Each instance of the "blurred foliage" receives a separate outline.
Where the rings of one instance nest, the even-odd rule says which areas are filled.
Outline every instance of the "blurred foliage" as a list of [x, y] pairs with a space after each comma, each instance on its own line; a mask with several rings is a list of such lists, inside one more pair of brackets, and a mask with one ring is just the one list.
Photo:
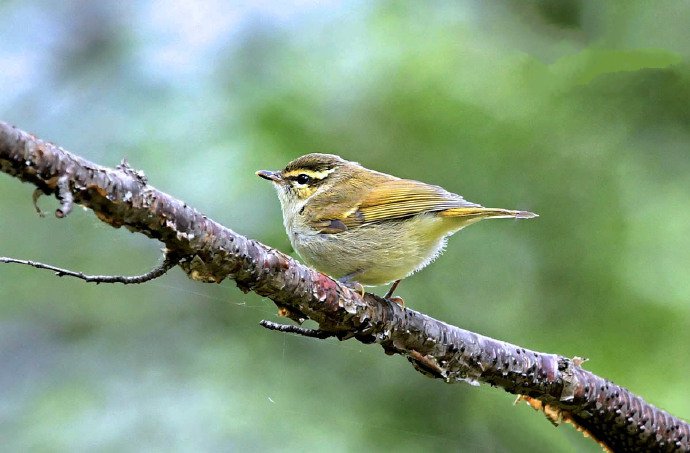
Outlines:
[[[531, 222], [487, 221], [453, 238], [443, 258], [401, 285], [399, 292], [413, 308], [453, 324], [538, 350], [591, 359], [585, 366], [681, 417], [690, 418], [688, 345], [690, 341], [690, 155], [689, 3], [675, 2], [556, 0], [466, 2], [284, 2], [280, 3], [9, 1], [0, 5], [0, 117], [100, 164], [115, 166], [123, 156], [147, 173], [152, 183], [239, 232], [289, 252], [274, 192], [252, 173], [259, 168], [277, 169], [294, 157], [312, 151], [331, 152], [393, 174], [439, 184], [484, 205], [534, 210], [542, 217]], [[485, 386], [449, 385], [420, 376], [401, 357], [386, 357], [378, 347], [282, 336], [258, 328], [260, 318], [276, 319], [276, 309], [264, 299], [237, 291], [231, 282], [215, 286], [188, 281], [179, 270], [141, 287], [94, 286], [7, 264], [0, 271], [0, 439], [7, 450], [353, 450], [600, 451], [570, 427], [556, 428], [526, 406], [512, 407], [513, 396]], [[0, 175], [0, 254], [37, 260], [90, 273], [142, 273], [157, 261], [160, 244], [101, 224], [90, 212], [77, 211], [65, 220], [37, 218], [30, 203], [32, 188]], [[41, 199], [43, 210], [53, 210], [55, 200]]]

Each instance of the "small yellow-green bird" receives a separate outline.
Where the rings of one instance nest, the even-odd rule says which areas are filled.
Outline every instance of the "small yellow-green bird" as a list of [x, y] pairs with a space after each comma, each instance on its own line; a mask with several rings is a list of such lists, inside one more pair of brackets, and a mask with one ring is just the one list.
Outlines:
[[295, 159], [280, 171], [258, 170], [257, 175], [272, 182], [280, 200], [285, 228], [293, 247], [307, 264], [347, 284], [358, 283], [362, 285], [373, 286], [394, 282], [385, 298], [390, 298], [400, 280], [427, 266], [442, 252], [448, 237], [466, 226], [488, 218], [509, 218], [524, 219], [538, 217], [532, 212], [482, 207], [440, 187], [413, 180], [403, 179], [366, 168], [355, 162], [348, 161], [336, 155], [313, 153]]

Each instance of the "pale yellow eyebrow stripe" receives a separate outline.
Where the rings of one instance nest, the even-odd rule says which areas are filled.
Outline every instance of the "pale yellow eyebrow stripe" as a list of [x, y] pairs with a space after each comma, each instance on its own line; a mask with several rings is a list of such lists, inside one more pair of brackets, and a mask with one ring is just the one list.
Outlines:
[[335, 168], [321, 171], [315, 171], [307, 169], [298, 169], [292, 170], [283, 174], [283, 176], [287, 178], [301, 174], [305, 174], [311, 178], [317, 180], [321, 180], [327, 177], [327, 176], [335, 171]]

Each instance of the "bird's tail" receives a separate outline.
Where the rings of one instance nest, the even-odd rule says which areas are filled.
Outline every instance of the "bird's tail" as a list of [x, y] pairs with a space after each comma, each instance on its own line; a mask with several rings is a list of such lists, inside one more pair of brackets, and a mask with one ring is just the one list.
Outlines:
[[487, 208], [479, 206], [480, 207], [472, 207], [452, 208], [439, 212], [440, 217], [453, 217], [473, 219], [479, 220], [485, 218], [505, 218], [526, 219], [538, 217], [537, 214], [527, 211], [510, 210], [495, 208]]

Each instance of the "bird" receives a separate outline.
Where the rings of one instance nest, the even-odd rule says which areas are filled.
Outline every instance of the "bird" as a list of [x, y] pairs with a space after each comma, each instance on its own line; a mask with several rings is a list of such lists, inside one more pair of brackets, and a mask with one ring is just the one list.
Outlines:
[[279, 171], [259, 170], [256, 175], [272, 182], [280, 202], [284, 226], [292, 246], [306, 264], [338, 280], [346, 285], [363, 291], [362, 286], [392, 285], [384, 297], [390, 299], [401, 280], [424, 268], [441, 254], [449, 236], [470, 225], [484, 219], [495, 218], [530, 219], [539, 215], [527, 211], [485, 207], [467, 200], [438, 186], [410, 179], [406, 179], [369, 169], [334, 154], [311, 153], [296, 158]]

